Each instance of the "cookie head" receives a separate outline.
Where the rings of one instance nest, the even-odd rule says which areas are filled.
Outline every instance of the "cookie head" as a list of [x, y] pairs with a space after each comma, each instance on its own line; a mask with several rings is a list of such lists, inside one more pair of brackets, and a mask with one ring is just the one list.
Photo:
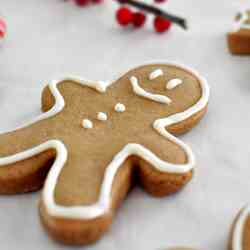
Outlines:
[[145, 125], [148, 123], [148, 125], [153, 124], [155, 120], [186, 111], [187, 110], [199, 102], [208, 92], [203, 86], [201, 77], [197, 77], [197, 74], [191, 73], [187, 68], [179, 67], [175, 65], [157, 64], [149, 65], [139, 67], [130, 71], [111, 85], [107, 92], [115, 91], [116, 97], [120, 98], [119, 102], [123, 102], [127, 106], [127, 110], [134, 114], [134, 118], [141, 119]]
[[[169, 117], [175, 114], [185, 112], [195, 106], [204, 106], [208, 99], [209, 91], [203, 83], [204, 79], [194, 72], [185, 67], [181, 67], [177, 65], [165, 64], [154, 64], [137, 67], [131, 70], [115, 81], [109, 84], [101, 82], [92, 84], [93, 88], [85, 88], [78, 83], [73, 81], [61, 81], [58, 87], [66, 105], [62, 112], [71, 117], [67, 122], [74, 123], [76, 127], [85, 119], [90, 120], [93, 126], [91, 126], [92, 130], [87, 133], [93, 133], [96, 129], [101, 135], [103, 128], [110, 135], [115, 134], [116, 129], [120, 130], [123, 127], [130, 126], [129, 132], [132, 130], [138, 131], [138, 135], [142, 129], [151, 129], [155, 121], [164, 118]], [[48, 87], [46, 88], [43, 95], [43, 110], [48, 111], [54, 106], [55, 100]], [[101, 123], [96, 121], [101, 119], [100, 114], [104, 117], [105, 122]], [[72, 110], [78, 110], [74, 114], [75, 119], [72, 117]], [[182, 131], [177, 129], [174, 133], [181, 133]], [[173, 124], [178, 125], [177, 119]], [[183, 114], [180, 121], [183, 122]], [[128, 139], [129, 135], [123, 137]], [[127, 133], [124, 129], [123, 133]]]

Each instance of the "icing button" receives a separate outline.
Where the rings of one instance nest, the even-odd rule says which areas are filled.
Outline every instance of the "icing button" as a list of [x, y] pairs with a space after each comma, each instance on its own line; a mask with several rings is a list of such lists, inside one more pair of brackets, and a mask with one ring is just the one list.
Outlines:
[[88, 129], [89, 129], [93, 128], [93, 124], [90, 120], [86, 119], [85, 118], [82, 122], [82, 124], [83, 128]]
[[98, 112], [97, 117], [98, 120], [102, 121], [106, 121], [108, 118], [106, 113], [102, 112]]
[[115, 111], [118, 112], [124, 112], [126, 109], [125, 105], [120, 103], [117, 103], [115, 106]]

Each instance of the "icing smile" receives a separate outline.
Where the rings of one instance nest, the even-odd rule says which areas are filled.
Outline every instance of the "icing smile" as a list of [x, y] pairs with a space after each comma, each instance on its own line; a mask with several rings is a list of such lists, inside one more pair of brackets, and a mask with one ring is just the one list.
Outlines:
[[141, 87], [140, 87], [138, 79], [134, 76], [133, 75], [130, 79], [131, 84], [133, 88], [133, 91], [138, 95], [145, 98], [161, 103], [170, 105], [169, 104], [173, 101], [168, 97], [163, 95], [155, 94], [148, 92]]

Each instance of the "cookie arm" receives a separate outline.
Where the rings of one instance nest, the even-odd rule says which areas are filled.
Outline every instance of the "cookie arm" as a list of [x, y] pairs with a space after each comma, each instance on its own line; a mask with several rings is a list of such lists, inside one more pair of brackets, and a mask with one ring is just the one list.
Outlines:
[[[39, 189], [43, 184], [45, 178], [56, 156], [56, 149], [54, 141], [50, 141], [40, 144], [43, 140], [39, 135], [27, 134], [27, 127], [25, 130], [21, 129], [13, 132], [0, 135], [0, 194], [10, 194], [27, 192]], [[57, 144], [61, 142], [58, 141]]]
[[47, 124], [49, 118], [54, 116], [62, 110], [64, 106], [64, 101], [56, 86], [57, 83], [53, 83], [44, 89], [42, 100], [46, 98], [48, 105], [44, 107], [44, 101], [42, 101], [43, 105], [43, 111], [48, 111], [36, 117], [15, 130], [7, 133], [0, 134], [0, 194], [9, 194], [33, 191], [39, 189], [42, 185], [49, 169], [53, 162], [56, 155], [55, 147], [50, 147], [51, 143], [46, 144], [50, 137], [54, 137], [54, 131], [49, 131], [49, 129], [53, 127], [51, 124]]
[[56, 154], [55, 148], [50, 144], [46, 144], [53, 132], [49, 130], [49, 126], [45, 124], [48, 121], [43, 120], [11, 132], [0, 134], [0, 194], [9, 194], [27, 192], [39, 189], [42, 185], [49, 169], [53, 162]]

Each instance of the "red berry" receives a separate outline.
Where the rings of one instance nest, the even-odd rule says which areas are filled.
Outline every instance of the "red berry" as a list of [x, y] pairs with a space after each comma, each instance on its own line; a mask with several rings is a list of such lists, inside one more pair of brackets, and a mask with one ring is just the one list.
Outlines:
[[6, 25], [5, 21], [1, 18], [0, 19], [0, 39], [4, 38], [6, 34]]
[[79, 6], [85, 6], [89, 4], [90, 2], [90, 0], [74, 0], [75, 4]]
[[121, 7], [120, 10], [119, 8], [116, 14], [116, 19], [118, 23], [122, 26], [126, 26], [130, 23], [132, 22], [133, 18], [133, 14], [131, 10], [129, 8], [125, 7]]
[[162, 3], [166, 2], [166, 0], [153, 0], [157, 3]]
[[156, 31], [156, 32], [161, 33], [165, 32], [165, 31], [169, 30], [172, 24], [169, 20], [162, 18], [164, 17], [158, 16], [156, 18], [155, 16], [154, 23], [154, 27]]
[[145, 14], [141, 12], [137, 12], [133, 13], [133, 18], [132, 22], [134, 26], [134, 27], [139, 28], [143, 26], [145, 24], [146, 18]]

